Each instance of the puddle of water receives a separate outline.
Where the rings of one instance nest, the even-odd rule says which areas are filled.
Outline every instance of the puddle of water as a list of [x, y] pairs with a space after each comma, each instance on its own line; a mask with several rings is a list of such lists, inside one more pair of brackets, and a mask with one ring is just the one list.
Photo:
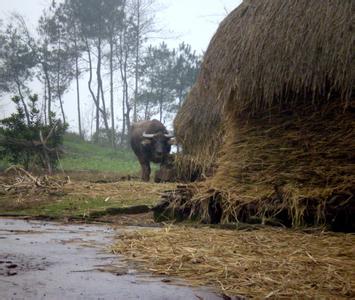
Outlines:
[[105, 226], [83, 224], [77, 225], [64, 225], [59, 223], [38, 221], [28, 221], [13, 219], [0, 219], [0, 283], [1, 299], [125, 299], [164, 299], [179, 300], [196, 299], [213, 300], [222, 298], [206, 289], [197, 289], [183, 286], [180, 281], [175, 284], [165, 279], [142, 277], [115, 256], [105, 250], [106, 246], [111, 244], [114, 237], [117, 233], [112, 228]]

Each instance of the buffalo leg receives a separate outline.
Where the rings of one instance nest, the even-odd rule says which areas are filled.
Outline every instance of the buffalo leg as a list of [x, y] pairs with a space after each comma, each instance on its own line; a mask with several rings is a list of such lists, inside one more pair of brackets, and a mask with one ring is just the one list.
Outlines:
[[141, 179], [144, 181], [149, 181], [150, 177], [151, 170], [150, 165], [150, 163], [148, 162], [141, 162], [142, 174]]

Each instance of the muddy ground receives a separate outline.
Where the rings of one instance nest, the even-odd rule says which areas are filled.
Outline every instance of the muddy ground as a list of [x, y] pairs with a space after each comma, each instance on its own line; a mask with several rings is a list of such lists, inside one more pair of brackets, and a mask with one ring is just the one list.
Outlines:
[[106, 247], [111, 244], [113, 239], [118, 232], [135, 229], [132, 227], [120, 227], [116, 228], [100, 225], [78, 224], [66, 224], [50, 222], [0, 218], [0, 281], [1, 299], [207, 299], [224, 299], [206, 289], [197, 289], [188, 287], [186, 282], [176, 281], [172, 279], [152, 277], [148, 274], [139, 273], [110, 252]]

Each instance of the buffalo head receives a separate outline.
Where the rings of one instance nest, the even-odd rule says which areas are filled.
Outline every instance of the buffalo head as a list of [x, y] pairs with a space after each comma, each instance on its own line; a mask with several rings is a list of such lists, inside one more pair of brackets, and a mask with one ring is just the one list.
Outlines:
[[154, 160], [158, 161], [162, 161], [167, 154], [170, 153], [171, 147], [175, 142], [174, 138], [173, 140], [173, 135], [159, 132], [157, 133], [151, 134], [144, 132], [143, 134], [142, 145], [146, 147], [151, 149], [151, 152], [154, 158]]

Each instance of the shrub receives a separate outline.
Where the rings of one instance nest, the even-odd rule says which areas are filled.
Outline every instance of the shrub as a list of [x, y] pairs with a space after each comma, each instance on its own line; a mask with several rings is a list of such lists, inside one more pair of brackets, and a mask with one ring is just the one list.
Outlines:
[[15, 96], [11, 99], [16, 104], [16, 112], [9, 117], [0, 121], [0, 159], [6, 159], [13, 164], [20, 164], [26, 169], [38, 168], [43, 169], [47, 169], [49, 173], [56, 167], [63, 142], [63, 136], [68, 125], [62, 123], [59, 119], [56, 119], [54, 114], [51, 115], [51, 125], [44, 124], [38, 105], [38, 98], [36, 94], [30, 96], [27, 105], [21, 97]]

